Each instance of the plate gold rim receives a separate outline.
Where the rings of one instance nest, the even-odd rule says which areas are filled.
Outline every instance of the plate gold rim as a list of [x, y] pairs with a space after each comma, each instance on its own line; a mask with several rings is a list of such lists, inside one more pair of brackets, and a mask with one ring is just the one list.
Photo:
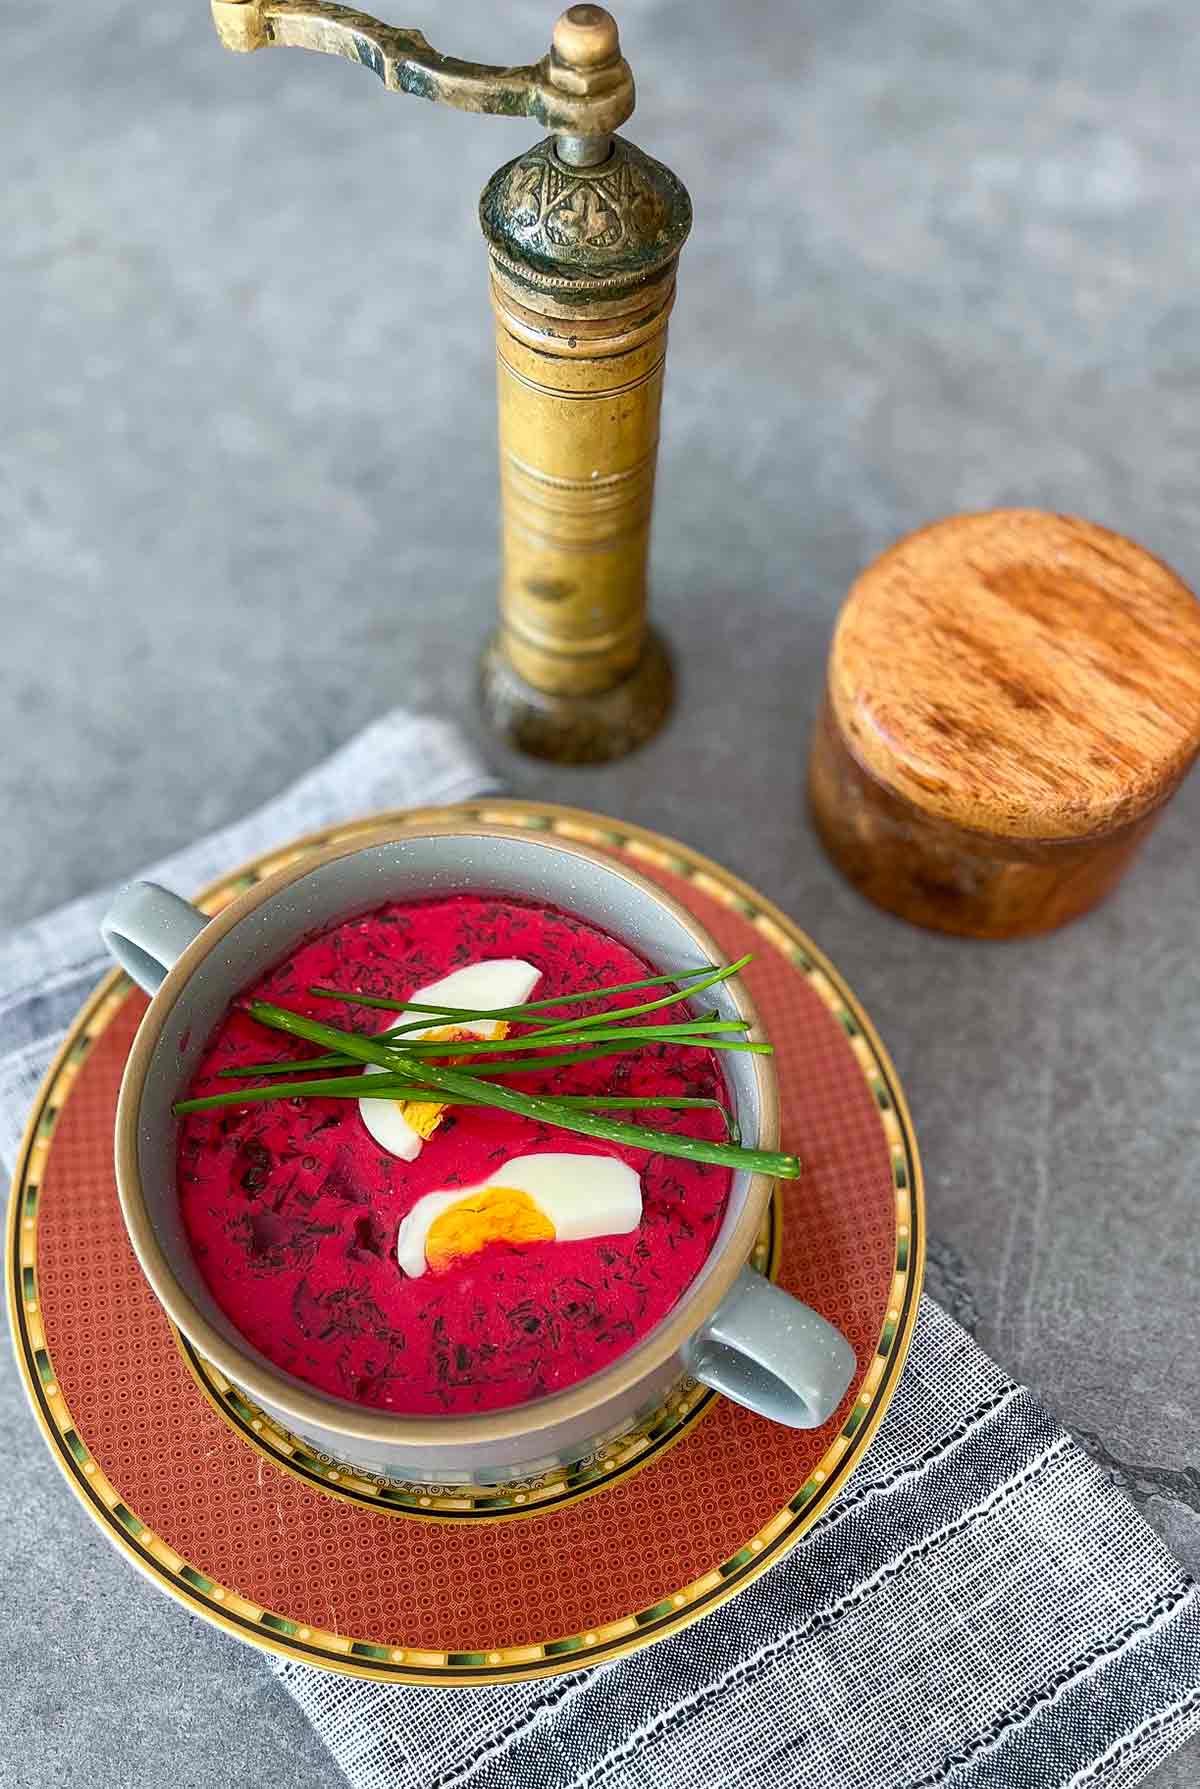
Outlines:
[[747, 918], [791, 960], [839, 1020], [875, 1098], [892, 1159], [897, 1221], [892, 1293], [865, 1387], [838, 1434], [793, 1498], [730, 1559], [652, 1607], [588, 1632], [524, 1647], [462, 1653], [387, 1646], [306, 1626], [258, 1605], [200, 1573], [128, 1509], [75, 1428], [53, 1372], [40, 1319], [36, 1271], [37, 1193], [54, 1126], [89, 1043], [109, 1024], [129, 992], [128, 978], [113, 970], [84, 1003], [42, 1082], [19, 1152], [9, 1208], [6, 1290], [18, 1369], [36, 1419], [67, 1481], [108, 1537], [151, 1581], [212, 1623], [263, 1650], [340, 1673], [382, 1681], [463, 1686], [485, 1682], [525, 1681], [621, 1657], [689, 1625], [732, 1597], [789, 1550], [827, 1505], [864, 1453], [892, 1398], [915, 1326], [924, 1266], [924, 1194], [920, 1158], [908, 1108], [893, 1065], [869, 1017], [835, 967], [794, 921], [747, 883], [702, 853], [651, 829], [566, 805], [521, 799], [484, 799], [392, 811], [326, 826], [261, 855], [209, 885], [199, 900], [212, 913], [238, 892], [308, 850], [389, 823], [406, 826], [462, 818], [522, 825], [629, 855], [674, 873]]

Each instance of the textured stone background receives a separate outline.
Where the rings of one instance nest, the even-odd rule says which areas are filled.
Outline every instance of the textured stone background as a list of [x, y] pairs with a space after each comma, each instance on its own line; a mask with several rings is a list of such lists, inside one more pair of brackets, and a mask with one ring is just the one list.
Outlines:
[[[823, 861], [802, 810], [807, 741], [835, 609], [857, 569], [900, 532], [952, 510], [1021, 502], [1077, 511], [1132, 534], [1200, 582], [1196, 475], [1200, 337], [1195, 40], [1189, 7], [1120, 0], [847, 1], [704, 6], [626, 0], [620, 17], [641, 100], [631, 135], [685, 177], [697, 206], [673, 330], [654, 556], [655, 610], [679, 649], [683, 697], [669, 733], [624, 766], [573, 773], [498, 758], [515, 792], [537, 792], [662, 827], [722, 858], [794, 912], [831, 953], [871, 1008], [908, 1087], [927, 1161], [935, 1291], [1106, 1463], [1183, 1559], [1200, 1567], [1196, 1166], [1196, 920], [1200, 777], [1176, 801], [1129, 882], [1105, 910], [1057, 938], [992, 949], [926, 936], [865, 907]], [[494, 382], [476, 191], [531, 133], [390, 97], [358, 68], [291, 53], [234, 60], [218, 51], [204, 7], [97, 0], [15, 13], [0, 64], [2, 408], [0, 483], [4, 702], [0, 710], [0, 924], [120, 874], [258, 801], [393, 701], [433, 706], [475, 725], [472, 664], [495, 602]], [[89, 1781], [132, 1789], [336, 1780], [318, 1744], [254, 1655], [188, 1616], [130, 1575], [55, 1481], [8, 1368], [3, 1368], [0, 1615], [12, 1638], [0, 1693], [0, 1776], [21, 1789]], [[414, 19], [443, 47], [503, 61], [541, 53], [554, 8], [460, 0]], [[1195, 1783], [1200, 1746], [1162, 1769], [1157, 1789]]]

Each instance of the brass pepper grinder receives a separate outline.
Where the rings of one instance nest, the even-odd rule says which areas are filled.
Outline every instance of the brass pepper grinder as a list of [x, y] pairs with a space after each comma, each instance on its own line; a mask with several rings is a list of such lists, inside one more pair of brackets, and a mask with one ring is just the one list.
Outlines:
[[221, 42], [239, 52], [280, 44], [317, 50], [361, 62], [393, 89], [467, 110], [533, 118], [552, 133], [492, 175], [480, 200], [481, 223], [489, 248], [497, 346], [503, 554], [499, 628], [484, 653], [480, 673], [486, 707], [499, 733], [526, 752], [563, 762], [597, 762], [621, 756], [655, 733], [670, 709], [674, 684], [666, 647], [646, 622], [646, 572], [667, 332], [679, 252], [692, 224], [689, 195], [673, 173], [614, 132], [634, 112], [634, 84], [612, 16], [596, 5], [573, 5], [555, 24], [550, 52], [534, 65], [501, 68], [442, 56], [414, 29], [393, 27], [324, 0], [211, 0]]

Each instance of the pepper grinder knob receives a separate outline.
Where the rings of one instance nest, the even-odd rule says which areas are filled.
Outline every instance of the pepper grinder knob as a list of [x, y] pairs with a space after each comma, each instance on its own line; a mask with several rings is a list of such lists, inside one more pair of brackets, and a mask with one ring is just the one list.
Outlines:
[[[551, 82], [574, 87], [596, 71], [623, 68], [616, 20], [604, 8], [589, 3], [570, 7], [554, 25], [548, 68]], [[592, 166], [606, 160], [611, 148], [611, 136], [606, 133], [558, 133], [555, 146], [560, 159], [570, 166]]]
[[617, 59], [620, 54], [618, 30], [614, 17], [599, 5], [580, 4], [568, 8], [557, 20], [552, 33], [552, 48], [557, 58], [565, 64], [583, 68], [597, 66]]

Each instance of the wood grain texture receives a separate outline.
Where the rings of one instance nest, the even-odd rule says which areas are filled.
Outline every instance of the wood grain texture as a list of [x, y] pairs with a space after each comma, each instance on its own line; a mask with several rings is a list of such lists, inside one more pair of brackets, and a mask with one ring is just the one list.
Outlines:
[[1079, 519], [1024, 509], [950, 517], [904, 539], [876, 560], [854, 583], [839, 619], [830, 659], [829, 690], [836, 721], [849, 750], [877, 780], [923, 812], [983, 834], [1030, 839], [1088, 838], [1139, 819], [1169, 797], [1200, 748], [1200, 603], [1164, 563], [1117, 534]]
[[1200, 749], [1200, 604], [1167, 566], [1123, 537], [1074, 518], [1031, 511], [999, 511], [947, 519], [899, 542], [859, 576], [841, 613], [830, 658], [828, 690], [810, 758], [809, 797], [817, 829], [832, 858], [855, 885], [878, 904], [926, 927], [996, 939], [1049, 930], [1089, 910], [1112, 889]]
[[809, 799], [816, 829], [832, 859], [859, 891], [880, 906], [926, 928], [975, 937], [1000, 939], [1049, 931], [1088, 911], [1114, 888], [1161, 809], [1091, 840], [1071, 839], [1045, 841], [996, 837], [969, 831], [927, 814], [880, 783], [847, 751], [827, 698], [816, 728], [809, 768]]

